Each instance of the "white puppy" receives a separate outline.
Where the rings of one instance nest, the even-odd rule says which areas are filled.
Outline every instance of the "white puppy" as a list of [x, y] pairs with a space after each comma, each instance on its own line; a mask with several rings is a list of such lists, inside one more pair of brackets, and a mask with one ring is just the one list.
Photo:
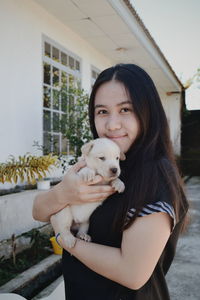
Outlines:
[[[86, 167], [82, 168], [78, 173], [83, 181], [88, 182], [94, 179], [95, 175], [101, 175], [104, 179], [101, 184], [111, 184], [111, 186], [115, 188], [115, 190], [122, 194], [125, 188], [124, 184], [118, 177], [120, 174], [119, 160], [125, 160], [125, 155], [119, 151], [120, 149], [117, 144], [110, 140], [106, 138], [99, 138], [89, 142], [82, 146], [81, 150], [82, 152], [82, 157], [86, 162]], [[78, 237], [87, 241], [91, 240], [90, 236], [87, 233], [89, 225], [89, 220], [90, 216], [95, 209], [103, 202], [94, 202], [77, 205], [69, 205], [56, 214], [55, 216], [59, 225], [59, 231], [64, 242], [70, 248], [74, 246], [76, 240], [70, 230], [73, 221], [79, 225], [77, 236]]]

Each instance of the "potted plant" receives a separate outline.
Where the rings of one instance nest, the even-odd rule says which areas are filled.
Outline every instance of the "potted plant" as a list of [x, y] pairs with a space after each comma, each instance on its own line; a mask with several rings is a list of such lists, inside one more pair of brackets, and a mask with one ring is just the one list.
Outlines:
[[[49, 171], [52, 166], [56, 166], [58, 162], [57, 156], [51, 154], [40, 156], [35, 156], [28, 153], [23, 156], [19, 156], [16, 160], [12, 155], [6, 163], [0, 163], [0, 182], [3, 183], [8, 182], [13, 183], [11, 182], [17, 183], [19, 179], [23, 182], [26, 181], [30, 184], [40, 183], [46, 179], [46, 172]], [[45, 185], [44, 190], [48, 187]], [[40, 189], [44, 189], [40, 185]]]
[[47, 177], [43, 178], [39, 180], [39, 178], [36, 183], [37, 185], [37, 189], [40, 190], [46, 190], [50, 189], [50, 185], [51, 179]]

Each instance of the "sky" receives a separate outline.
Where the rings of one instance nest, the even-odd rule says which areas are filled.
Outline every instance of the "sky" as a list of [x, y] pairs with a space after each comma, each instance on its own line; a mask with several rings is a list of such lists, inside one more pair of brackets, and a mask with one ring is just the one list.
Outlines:
[[[200, 0], [132, 0], [130, 1], [158, 46], [183, 84], [194, 75], [200, 66]], [[200, 109], [200, 88], [200, 83], [195, 83], [190, 89], [186, 90], [186, 104], [188, 109]]]

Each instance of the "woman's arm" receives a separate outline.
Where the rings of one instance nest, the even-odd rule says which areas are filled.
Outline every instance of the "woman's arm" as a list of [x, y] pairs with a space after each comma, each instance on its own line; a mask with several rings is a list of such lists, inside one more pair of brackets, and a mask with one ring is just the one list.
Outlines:
[[88, 183], [83, 182], [77, 174], [78, 171], [85, 166], [85, 161], [81, 161], [71, 167], [60, 183], [55, 186], [47, 192], [43, 192], [37, 195], [34, 201], [32, 213], [34, 219], [44, 222], [48, 222], [51, 216], [69, 204], [82, 204], [88, 202], [92, 202], [105, 200], [109, 196], [115, 192], [113, 188], [109, 185], [95, 185], [103, 180], [102, 179], [101, 176], [96, 176], [94, 180]]
[[[59, 235], [58, 239], [60, 244], [68, 251], [88, 267], [99, 274], [131, 289], [138, 289], [144, 285], [150, 277], [169, 238], [171, 229], [171, 218], [165, 213], [159, 212], [161, 213], [156, 213], [146, 216], [137, 218], [136, 220], [128, 229], [124, 231], [123, 236], [121, 249], [116, 248], [92, 243], [88, 243], [77, 239], [77, 241], [74, 248], [70, 249], [63, 244]], [[52, 218], [51, 221], [56, 233], [56, 228], [55, 219]]]

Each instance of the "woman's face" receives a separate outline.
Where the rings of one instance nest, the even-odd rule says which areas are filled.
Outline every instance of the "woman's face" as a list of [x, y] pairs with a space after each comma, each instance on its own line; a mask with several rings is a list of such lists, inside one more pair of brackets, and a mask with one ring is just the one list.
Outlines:
[[121, 150], [126, 153], [133, 143], [138, 135], [139, 131], [139, 122], [133, 110], [133, 106], [130, 98], [126, 91], [125, 86], [121, 83], [117, 81], [113, 80], [101, 85], [98, 89], [95, 96], [94, 109], [94, 118], [96, 130], [99, 137], [105, 137], [110, 139], [117, 143]]

